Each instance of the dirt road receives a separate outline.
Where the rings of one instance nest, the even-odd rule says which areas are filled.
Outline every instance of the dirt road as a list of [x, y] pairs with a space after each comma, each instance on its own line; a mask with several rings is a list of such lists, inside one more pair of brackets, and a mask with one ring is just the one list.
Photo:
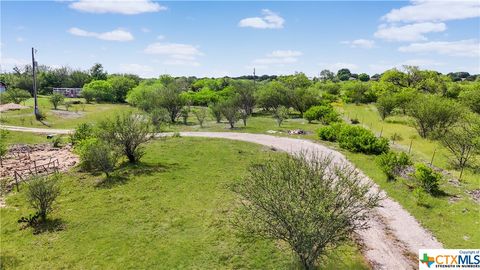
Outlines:
[[[382, 206], [375, 210], [375, 218], [370, 221], [370, 228], [359, 232], [360, 239], [363, 244], [363, 252], [366, 258], [372, 265], [374, 269], [416, 269], [418, 266], [418, 249], [423, 248], [442, 248], [442, 244], [439, 242], [427, 231], [405, 210], [396, 202], [389, 198], [384, 194], [385, 199], [382, 202]], [[351, 163], [340, 153], [330, 149], [320, 144], [306, 140], [272, 136], [270, 135], [226, 132], [180, 132], [181, 136], [194, 137], [220, 138], [250, 142], [267, 146], [291, 153], [296, 153], [303, 150], [316, 151], [322, 154], [331, 156], [334, 162], [342, 162]], [[0, 127], [12, 130], [44, 133], [57, 133], [62, 134], [69, 133], [69, 130], [47, 130], [50, 132], [45, 132], [45, 129], [23, 128], [4, 126]], [[170, 134], [163, 134], [160, 136], [167, 136]], [[364, 176], [366, 180], [372, 181], [365, 176]]]

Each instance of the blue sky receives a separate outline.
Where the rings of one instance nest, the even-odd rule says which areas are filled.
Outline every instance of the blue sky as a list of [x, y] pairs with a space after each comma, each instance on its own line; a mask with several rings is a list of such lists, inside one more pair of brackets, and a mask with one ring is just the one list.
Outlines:
[[423, 0], [407, 1], [363, 1], [277, 2], [155, 2], [148, 0], [124, 1], [106, 1], [79, 0], [75, 1], [1, 1], [1, 71], [9, 71], [13, 66], [28, 63], [32, 45], [38, 50], [37, 59], [40, 64], [87, 69], [96, 62], [102, 63], [109, 73], [122, 72], [135, 73], [145, 77], [155, 77], [161, 74], [205, 76], [234, 76], [250, 74], [255, 66], [258, 74], [289, 74], [299, 70], [310, 76], [315, 76], [323, 69], [337, 70], [344, 67], [349, 68], [354, 72], [379, 73], [387, 69], [407, 64], [443, 72], [458, 71], [480, 73], [480, 1], [455, 2]]

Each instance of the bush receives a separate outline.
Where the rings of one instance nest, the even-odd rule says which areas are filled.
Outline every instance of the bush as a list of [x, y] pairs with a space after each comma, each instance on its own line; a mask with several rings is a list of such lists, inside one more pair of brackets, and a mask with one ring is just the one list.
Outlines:
[[82, 141], [79, 149], [80, 159], [80, 166], [85, 170], [92, 172], [101, 172], [105, 173], [106, 177], [109, 177], [109, 173], [110, 173], [114, 170], [118, 157], [117, 151], [113, 150], [116, 148], [102, 141], [95, 138], [90, 138]]
[[199, 123], [200, 127], [203, 127], [203, 124], [207, 116], [207, 109], [203, 107], [193, 110], [193, 112]]
[[86, 123], [82, 123], [78, 125], [77, 126], [74, 132], [75, 133], [70, 134], [70, 140], [73, 145], [77, 144], [82, 141], [91, 137], [94, 135], [94, 128], [92, 124]]
[[284, 106], [280, 105], [280, 106], [276, 108], [273, 115], [279, 127], [280, 127], [284, 120], [289, 118], [289, 109]]
[[58, 148], [61, 147], [62, 141], [63, 141], [61, 136], [57, 135], [52, 137], [52, 144], [54, 148]]
[[213, 117], [214, 117], [217, 123], [220, 123], [222, 118], [221, 103], [217, 102], [219, 103], [211, 103], [209, 106], [209, 108]]
[[308, 109], [304, 114], [304, 118], [308, 120], [309, 124], [310, 123], [315, 120], [319, 120], [320, 121], [324, 124], [329, 124], [333, 122], [337, 122], [339, 121], [339, 117], [332, 106], [324, 105], [320, 106], [313, 106]]
[[25, 101], [30, 98], [31, 98], [31, 96], [29, 92], [25, 90], [17, 88], [11, 88], [4, 92], [1, 97], [2, 101], [2, 103], [8, 103], [10, 102], [18, 104]]
[[349, 239], [352, 232], [366, 228], [372, 210], [379, 205], [380, 197], [378, 192], [372, 191], [371, 184], [366, 183], [356, 170], [350, 166], [335, 164], [331, 159], [308, 153], [301, 153], [293, 156], [286, 154], [273, 157], [261, 164], [257, 164], [251, 167], [247, 176], [236, 184], [233, 189], [238, 196], [241, 205], [234, 220], [234, 225], [249, 236], [258, 237], [264, 237], [282, 240], [289, 244], [300, 260], [303, 269], [315, 269], [319, 260], [328, 250], [336, 248]]
[[429, 201], [428, 194], [421, 188], [415, 188], [412, 193], [415, 201], [418, 206], [428, 207], [430, 206]]
[[85, 84], [82, 91], [82, 95], [89, 103], [93, 98], [98, 102], [114, 102], [115, 100], [115, 92], [111, 83], [107, 81], [103, 80], [94, 80], [89, 83]]
[[371, 131], [359, 126], [351, 126], [345, 125], [341, 130], [337, 140], [338, 140], [340, 147], [348, 150], [354, 152], [359, 152], [367, 154], [379, 154], [389, 151], [389, 146], [387, 138], [377, 138]]
[[343, 123], [334, 123], [330, 125], [322, 127], [318, 130], [318, 134], [320, 138], [320, 139], [333, 142], [337, 141], [337, 137], [340, 132], [345, 124]]
[[100, 123], [99, 126], [101, 131], [99, 135], [106, 142], [119, 148], [127, 157], [130, 163], [134, 163], [138, 162], [144, 153], [141, 146], [152, 138], [150, 120], [140, 115], [134, 114], [133, 112], [129, 112], [120, 115], [116, 115], [114, 119], [106, 120]]
[[31, 207], [35, 209], [40, 216], [41, 220], [45, 221], [47, 217], [47, 214], [51, 212], [53, 203], [61, 192], [58, 186], [58, 175], [54, 175], [53, 177], [41, 176], [35, 176], [29, 179], [27, 186], [26, 198]]
[[65, 98], [64, 95], [63, 95], [59, 93], [54, 93], [54, 94], [50, 96], [49, 100], [50, 102], [53, 106], [56, 111], [58, 106], [59, 105], [63, 103]]
[[395, 176], [401, 174], [399, 173], [408, 166], [413, 164], [410, 158], [406, 153], [402, 152], [398, 154], [390, 151], [382, 154], [378, 158], [378, 162], [382, 170], [387, 176], [388, 180], [395, 180]]
[[415, 178], [420, 182], [422, 189], [431, 194], [436, 194], [439, 190], [439, 183], [442, 178], [442, 176], [440, 173], [433, 171], [433, 169], [422, 163], [416, 165]]
[[166, 109], [162, 108], [156, 108], [150, 111], [150, 116], [152, 124], [155, 130], [155, 132], [159, 132], [162, 130], [162, 126], [168, 123], [169, 123], [170, 119], [169, 117], [169, 113]]

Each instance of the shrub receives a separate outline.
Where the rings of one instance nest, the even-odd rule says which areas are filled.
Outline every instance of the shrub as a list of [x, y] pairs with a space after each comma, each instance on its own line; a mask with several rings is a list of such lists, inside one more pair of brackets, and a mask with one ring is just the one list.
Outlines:
[[52, 139], [52, 144], [54, 148], [58, 148], [60, 147], [62, 143], [62, 139], [61, 136], [57, 135], [55, 136], [53, 136]]
[[132, 112], [128, 112], [120, 115], [116, 115], [114, 119], [106, 120], [100, 123], [99, 127], [101, 131], [99, 135], [106, 142], [119, 148], [127, 157], [130, 163], [134, 163], [138, 162], [144, 153], [141, 146], [152, 138], [150, 121], [141, 115], [137, 115]]
[[27, 188], [26, 196], [27, 200], [31, 207], [35, 209], [40, 216], [41, 220], [45, 221], [47, 217], [47, 214], [51, 212], [53, 203], [56, 199], [60, 193], [60, 189], [57, 182], [58, 182], [59, 176], [55, 174], [53, 177], [41, 176], [34, 176], [28, 181]]
[[29, 92], [25, 90], [17, 88], [11, 88], [4, 92], [1, 97], [2, 101], [2, 103], [7, 103], [12, 102], [18, 104], [25, 101], [30, 98], [31, 98], [31, 96]]
[[210, 112], [211, 110], [212, 115], [215, 119], [217, 123], [220, 123], [222, 118], [221, 105], [219, 102], [217, 103], [211, 103], [209, 106]]
[[433, 169], [422, 163], [416, 165], [415, 178], [420, 182], [422, 189], [431, 194], [435, 194], [439, 189], [439, 183], [442, 178], [442, 176], [440, 173], [433, 171]]
[[324, 105], [320, 106], [313, 106], [311, 107], [305, 112], [304, 117], [310, 123], [315, 120], [319, 120], [324, 124], [328, 124], [333, 122], [337, 122], [339, 120], [339, 116], [338, 115], [334, 110], [332, 106]]
[[236, 99], [230, 99], [224, 101], [220, 103], [220, 110], [223, 116], [226, 118], [230, 125], [230, 128], [234, 128], [235, 123], [237, 122], [240, 116], [240, 113], [238, 105], [235, 100]]
[[289, 114], [288, 116], [289, 111], [287, 107], [280, 105], [282, 106], [277, 107], [274, 112], [274, 115], [273, 115], [279, 127], [280, 127], [284, 120], [287, 119], [288, 119]]
[[88, 98], [93, 98], [98, 102], [114, 102], [115, 100], [115, 95], [113, 87], [111, 83], [107, 81], [103, 80], [95, 80], [84, 85], [82, 92], [83, 97], [88, 101], [86, 102], [90, 102]]
[[94, 134], [94, 126], [88, 123], [82, 123], [78, 125], [77, 126], [74, 132], [75, 133], [70, 134], [70, 140], [73, 145], [77, 144], [82, 141], [93, 136]]
[[415, 188], [412, 193], [415, 201], [418, 206], [428, 207], [430, 206], [428, 197], [425, 191], [421, 188]]
[[234, 225], [249, 236], [258, 237], [265, 237], [282, 240], [289, 244], [298, 257], [304, 269], [314, 269], [320, 258], [330, 249], [334, 249], [346, 241], [352, 232], [366, 228], [370, 215], [370, 211], [379, 205], [380, 197], [378, 193], [371, 190], [371, 184], [367, 184], [351, 166], [344, 166], [334, 163], [331, 159], [308, 153], [301, 153], [293, 156], [286, 154], [273, 157], [261, 164], [253, 165], [244, 179], [236, 184], [233, 189], [238, 196], [241, 205], [234, 220]]
[[196, 109], [193, 112], [199, 123], [200, 127], [203, 127], [203, 124], [207, 116], [207, 109], [203, 107]]
[[118, 155], [112, 146], [102, 141], [95, 138], [90, 138], [82, 141], [79, 152], [80, 152], [80, 164], [83, 169], [92, 172], [101, 172], [105, 173], [106, 177], [109, 177], [109, 173], [110, 173], [114, 170], [116, 163], [118, 159]]
[[387, 176], [388, 180], [395, 180], [395, 176], [397, 175], [408, 166], [413, 164], [410, 158], [406, 153], [402, 152], [398, 154], [390, 151], [385, 153], [384, 153], [378, 157], [378, 162], [382, 170]]
[[165, 124], [169, 123], [170, 119], [169, 118], [169, 112], [164, 108], [156, 108], [150, 111], [150, 116], [151, 122], [155, 130], [155, 132], [159, 132], [162, 130], [162, 126]]
[[58, 106], [59, 105], [63, 103], [65, 98], [64, 95], [63, 95], [59, 93], [54, 93], [54, 94], [50, 96], [49, 100], [50, 102], [53, 106], [56, 111]]
[[190, 111], [191, 110], [187, 107], [183, 107], [180, 112], [180, 115], [183, 121], [183, 124], [186, 125], [188, 124], [188, 119]]
[[320, 139], [333, 142], [337, 141], [337, 137], [344, 125], [343, 123], [334, 123], [330, 125], [322, 127], [318, 130], [318, 134], [320, 138]]
[[371, 131], [359, 126], [351, 126], [345, 125], [341, 130], [337, 140], [338, 140], [340, 147], [348, 150], [354, 152], [359, 152], [367, 154], [380, 154], [388, 151], [389, 147], [387, 139], [383, 138], [377, 138]]

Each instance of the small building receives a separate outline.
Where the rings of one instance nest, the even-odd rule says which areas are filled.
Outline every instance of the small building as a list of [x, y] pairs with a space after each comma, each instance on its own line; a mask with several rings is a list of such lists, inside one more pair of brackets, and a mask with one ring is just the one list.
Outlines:
[[2, 82], [0, 82], [0, 93], [2, 93], [6, 91], [7, 90], [7, 86], [6, 83]]
[[80, 94], [82, 90], [82, 88], [53, 88], [53, 93], [56, 93], [64, 95], [66, 97], [72, 98], [76, 98], [80, 97]]

